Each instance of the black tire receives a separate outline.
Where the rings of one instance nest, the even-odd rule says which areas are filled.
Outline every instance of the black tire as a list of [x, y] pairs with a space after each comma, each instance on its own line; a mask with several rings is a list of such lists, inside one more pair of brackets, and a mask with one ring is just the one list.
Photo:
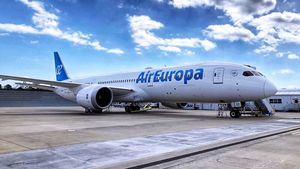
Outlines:
[[236, 118], [236, 112], [234, 111], [230, 111], [230, 117], [232, 118]]
[[102, 113], [102, 109], [97, 109], [99, 110], [92, 110], [92, 113], [96, 114], [101, 113]]
[[131, 111], [131, 110], [130, 106], [125, 106], [125, 112], [130, 113]]
[[242, 114], [238, 111], [236, 112], [237, 114], [237, 118], [240, 118]]
[[140, 109], [140, 107], [138, 106], [134, 106], [134, 110], [139, 111]]
[[85, 113], [89, 114], [93, 114], [102, 113], [102, 109], [97, 110], [85, 109]]
[[230, 117], [233, 118], [238, 118], [242, 115], [241, 114], [239, 111], [235, 110], [231, 111], [230, 112]]
[[91, 110], [86, 108], [85, 111], [85, 113], [91, 113]]

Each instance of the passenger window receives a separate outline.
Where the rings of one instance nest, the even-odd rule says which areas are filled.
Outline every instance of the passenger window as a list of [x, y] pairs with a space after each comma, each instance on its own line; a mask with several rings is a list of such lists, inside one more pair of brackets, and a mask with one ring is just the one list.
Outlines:
[[254, 76], [254, 74], [250, 71], [244, 71], [243, 74], [243, 76]]

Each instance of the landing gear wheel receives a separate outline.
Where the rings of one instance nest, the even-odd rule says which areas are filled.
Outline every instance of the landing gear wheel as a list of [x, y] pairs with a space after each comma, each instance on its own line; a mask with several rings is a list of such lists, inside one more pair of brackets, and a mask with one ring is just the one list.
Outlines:
[[134, 110], [137, 111], [141, 110], [140, 109], [140, 107], [138, 106], [134, 106]]
[[133, 110], [131, 110], [131, 106], [125, 106], [125, 112], [129, 113]]
[[91, 110], [86, 108], [85, 111], [85, 113], [91, 113], [92, 111]]
[[234, 110], [230, 112], [230, 117], [233, 118], [238, 118], [242, 115], [241, 114], [239, 111], [235, 110]]
[[85, 112], [85, 113], [92, 114], [102, 113], [102, 109], [95, 110], [87, 109], [86, 107]]
[[99, 110], [94, 110], [91, 112], [96, 113], [102, 113], [102, 109], [97, 109]]
[[138, 106], [125, 106], [125, 112], [130, 113], [134, 111], [139, 111], [140, 109], [140, 107]]

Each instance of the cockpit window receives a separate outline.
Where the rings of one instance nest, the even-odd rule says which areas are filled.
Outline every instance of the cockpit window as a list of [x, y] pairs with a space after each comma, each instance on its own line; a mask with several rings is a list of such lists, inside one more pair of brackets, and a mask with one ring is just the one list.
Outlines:
[[260, 76], [260, 74], [258, 72], [254, 71], [251, 72], [256, 76]]
[[262, 73], [258, 72], [260, 75], [260, 76], [264, 76]]
[[254, 74], [250, 71], [244, 71], [243, 74], [243, 76], [254, 76]]
[[265, 76], [259, 72], [255, 71], [244, 71], [243, 74], [245, 76]]

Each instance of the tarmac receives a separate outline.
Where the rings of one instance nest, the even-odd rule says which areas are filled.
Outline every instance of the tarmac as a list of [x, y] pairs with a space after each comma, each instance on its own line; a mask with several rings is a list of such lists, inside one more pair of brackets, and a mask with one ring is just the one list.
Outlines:
[[[17, 108], [4, 107], [0, 109], [0, 168], [128, 168], [135, 167], [140, 168], [144, 167], [153, 168], [300, 168], [300, 133], [298, 129], [300, 124], [300, 113], [278, 113], [270, 117], [258, 117], [246, 116], [239, 119], [231, 119], [228, 114], [221, 118], [217, 118], [217, 111], [188, 110], [154, 109], [148, 112], [130, 113], [125, 113], [123, 109], [115, 108], [101, 114], [85, 114], [83, 109], [79, 107], [21, 107]], [[182, 155], [198, 152], [190, 156], [182, 156]], [[254, 140], [256, 137], [261, 137], [260, 140]], [[204, 151], [210, 148], [212, 151]], [[263, 137], [262, 136], [270, 135], [270, 137]], [[183, 158], [173, 158], [180, 156]]]

